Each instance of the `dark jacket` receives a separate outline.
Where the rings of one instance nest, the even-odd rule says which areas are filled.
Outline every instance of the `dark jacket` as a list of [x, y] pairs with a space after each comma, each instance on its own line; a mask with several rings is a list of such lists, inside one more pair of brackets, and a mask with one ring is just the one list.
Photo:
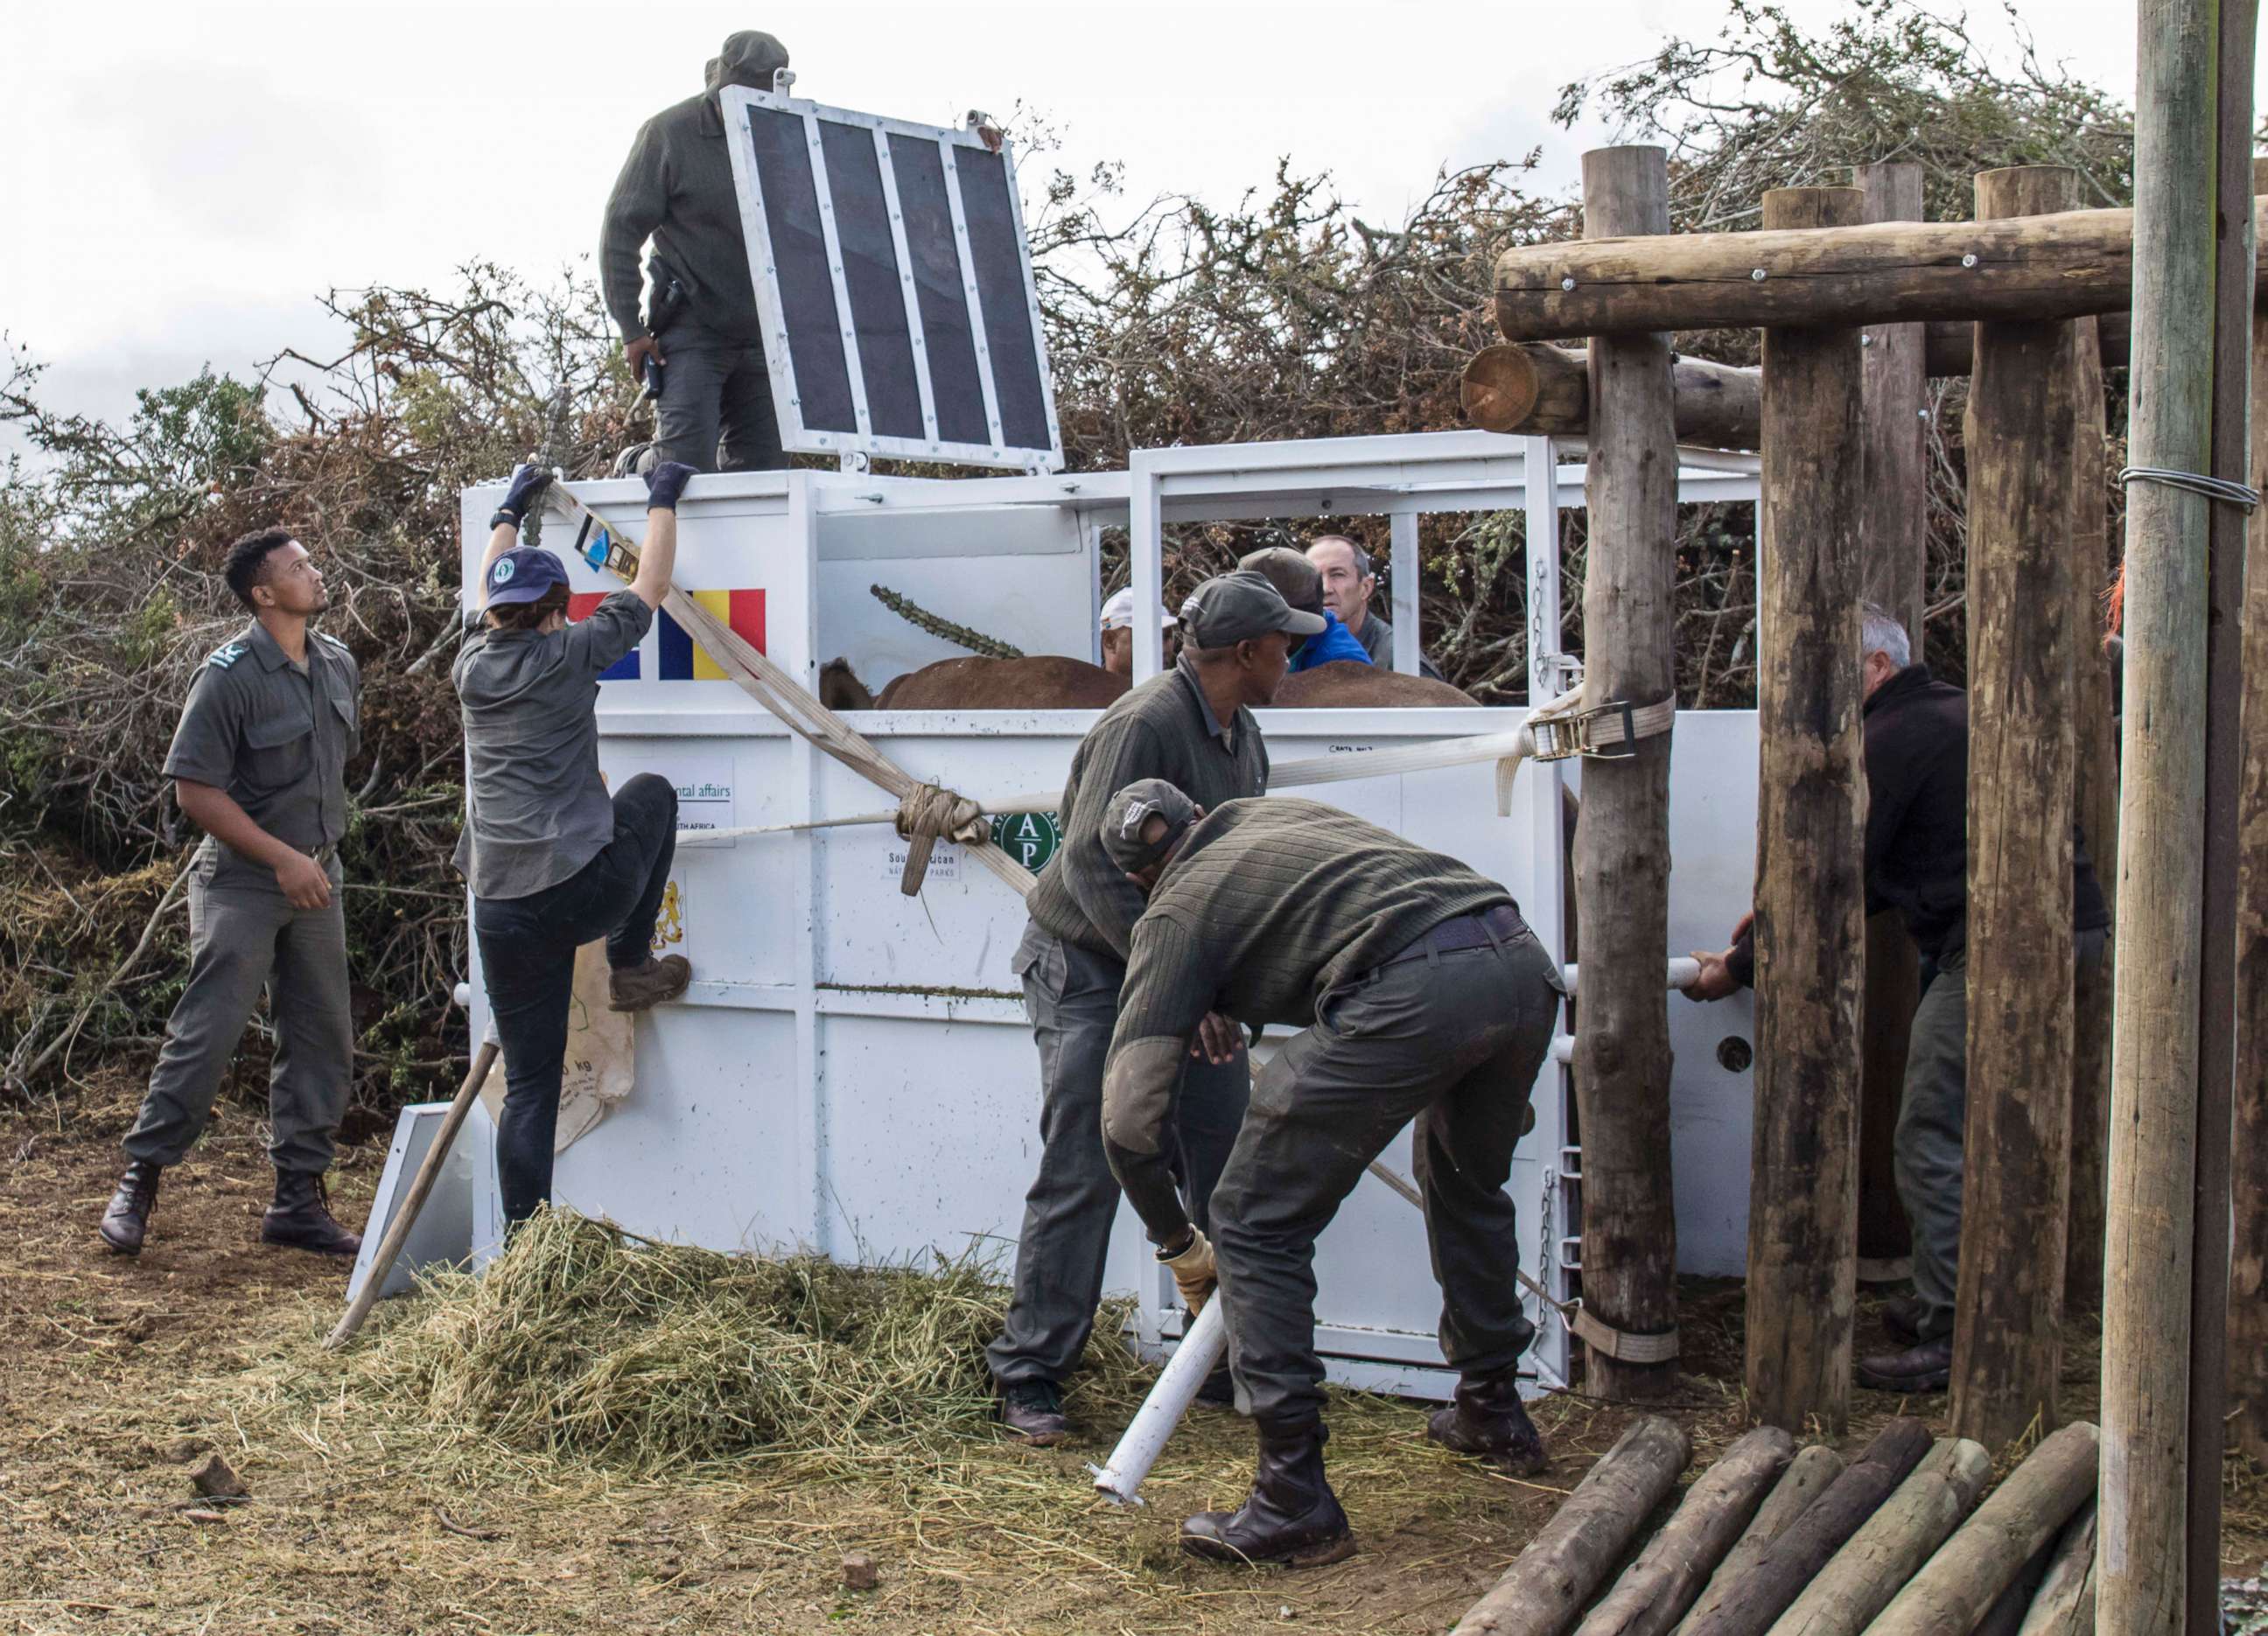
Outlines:
[[626, 343], [648, 333], [640, 309], [639, 251], [651, 235], [655, 286], [674, 276], [685, 291], [687, 315], [734, 342], [761, 343], [761, 328], [718, 98], [719, 87], [728, 84], [770, 91], [774, 70], [786, 65], [787, 53], [770, 35], [750, 31], [734, 34], [709, 68], [707, 90], [656, 114], [642, 127], [607, 204], [600, 252], [600, 283], [608, 311]]
[[[1968, 707], [1964, 691], [1933, 679], [1926, 665], [1916, 664], [1900, 671], [1876, 689], [1862, 707], [1863, 752], [1868, 793], [1864, 848], [1864, 878], [1868, 914], [1895, 908], [1923, 957], [1934, 961], [1965, 941]], [[2109, 925], [2105, 902], [2075, 823], [2073, 894], [2075, 930], [2087, 931]], [[1754, 983], [1752, 933], [1736, 942], [1729, 964], [1740, 982]]]

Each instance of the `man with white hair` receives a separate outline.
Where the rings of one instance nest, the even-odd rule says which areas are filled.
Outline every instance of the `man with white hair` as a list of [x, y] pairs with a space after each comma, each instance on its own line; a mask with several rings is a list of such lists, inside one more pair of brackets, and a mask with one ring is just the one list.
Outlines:
[[[1132, 681], [1134, 645], [1134, 593], [1130, 586], [1113, 594], [1103, 605], [1099, 623], [1102, 667], [1108, 672]], [[1172, 613], [1160, 609], [1160, 669], [1172, 667], [1176, 641], [1173, 633], [1179, 622]]]
[[[1907, 632], [1886, 609], [1867, 604], [1861, 630], [1863, 753], [1869, 795], [1863, 849], [1867, 912], [1896, 908], [1924, 960], [1925, 991], [1911, 1027], [1907, 1066], [1895, 1144], [1897, 1184], [1912, 1231], [1914, 1296], [1886, 1304], [1884, 1323], [1910, 1346], [1860, 1359], [1856, 1369], [1861, 1385], [1907, 1393], [1942, 1390], [1949, 1377], [1962, 1211], [1966, 1095], [1965, 933], [1968, 720], [1966, 695], [1913, 661]], [[2102, 958], [2109, 921], [2103, 898], [2075, 824], [2072, 890], [2076, 965], [2084, 969]], [[1697, 952], [1701, 974], [1684, 991], [1697, 1001], [1720, 999], [1755, 981], [1752, 913], [1735, 928], [1733, 946], [1717, 954]]]

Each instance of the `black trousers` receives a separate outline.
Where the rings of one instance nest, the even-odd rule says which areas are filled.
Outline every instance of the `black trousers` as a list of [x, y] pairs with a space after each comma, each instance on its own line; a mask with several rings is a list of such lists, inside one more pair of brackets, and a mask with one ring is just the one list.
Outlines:
[[1435, 1276], [1445, 1298], [1440, 1339], [1449, 1365], [1471, 1376], [1510, 1367], [1533, 1338], [1513, 1271], [1520, 1260], [1513, 1201], [1504, 1190], [1535, 1077], [1548, 1050], [1560, 999], [1557, 969], [1523, 925], [1500, 943], [1383, 965], [1324, 996], [1315, 1024], [1289, 1039], [1256, 1079], [1241, 1131], [1210, 1203], [1233, 1378], [1256, 1421], [1289, 1429], [1314, 1421], [1323, 1406], [1323, 1365], [1314, 1348], [1314, 1242], [1368, 1166], [1405, 1124], [1417, 1119], [1416, 1165]]
[[643, 773], [627, 781], [614, 797], [614, 838], [575, 875], [529, 897], [475, 900], [473, 916], [487, 994], [501, 1042], [507, 1089], [497, 1138], [497, 1165], [507, 1226], [524, 1220], [549, 1198], [577, 949], [603, 937], [610, 966], [621, 970], [646, 962], [674, 854], [677, 803], [674, 787], [659, 776]]
[[701, 472], [775, 469], [787, 467], [762, 343], [737, 342], [684, 316], [656, 338], [666, 364], [657, 412], [656, 442], [661, 459], [684, 463]]

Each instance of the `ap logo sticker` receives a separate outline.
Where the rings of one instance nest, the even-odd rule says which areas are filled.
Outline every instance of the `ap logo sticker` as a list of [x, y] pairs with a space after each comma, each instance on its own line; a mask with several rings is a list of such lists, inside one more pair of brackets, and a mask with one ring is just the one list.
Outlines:
[[991, 837], [994, 844], [1026, 868], [1037, 873], [1054, 855], [1061, 844], [1060, 829], [1055, 813], [1023, 813], [996, 815], [991, 819]]

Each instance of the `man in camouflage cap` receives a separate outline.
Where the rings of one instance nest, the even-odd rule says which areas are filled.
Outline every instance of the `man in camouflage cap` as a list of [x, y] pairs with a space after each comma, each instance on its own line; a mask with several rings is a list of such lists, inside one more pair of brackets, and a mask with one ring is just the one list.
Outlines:
[[270, 1075], [270, 1153], [276, 1174], [274, 1201], [262, 1220], [263, 1242], [350, 1257], [360, 1242], [330, 1216], [323, 1183], [350, 1089], [352, 1045], [339, 847], [349, 822], [344, 765], [358, 748], [358, 668], [344, 643], [309, 624], [328, 604], [320, 571], [291, 532], [276, 527], [246, 535], [232, 548], [224, 578], [254, 620], [199, 667], [165, 764], [183, 813], [206, 833], [188, 875], [192, 963], [136, 1123], [123, 1144], [130, 1163], [100, 1222], [101, 1236], [115, 1253], [139, 1254], [163, 1168], [180, 1162], [206, 1126], [222, 1080], [263, 986], [278, 1037]]

